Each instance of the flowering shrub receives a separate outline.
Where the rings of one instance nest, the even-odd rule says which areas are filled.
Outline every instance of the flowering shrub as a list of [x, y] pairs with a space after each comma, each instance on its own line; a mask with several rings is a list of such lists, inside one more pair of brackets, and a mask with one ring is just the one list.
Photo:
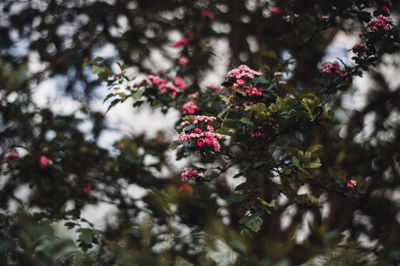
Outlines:
[[[397, 121], [399, 93], [381, 73], [381, 63], [393, 62], [399, 47], [399, 31], [389, 14], [398, 14], [398, 4], [389, 0], [325, 1], [198, 1], [188, 4], [184, 1], [163, 1], [153, 5], [144, 1], [81, 1], [81, 6], [68, 1], [58, 1], [61, 6], [26, 2], [13, 8], [3, 25], [19, 25], [8, 35], [4, 26], [0, 31], [2, 47], [9, 46], [0, 59], [0, 79], [3, 85], [0, 109], [3, 162], [0, 194], [1, 220], [0, 265], [11, 265], [115, 265], [309, 265], [319, 264], [380, 265], [395, 265], [399, 263], [398, 207], [393, 193], [399, 189], [398, 174], [399, 158], [397, 140], [400, 133]], [[152, 137], [137, 133], [116, 141], [113, 146], [101, 147], [106, 117], [87, 102], [92, 88], [96, 83], [79, 63], [84, 56], [90, 58], [110, 42], [121, 59], [115, 66], [111, 64], [114, 58], [85, 60], [84, 67], [90, 65], [99, 82], [106, 83], [109, 90], [105, 100], [111, 109], [118, 103], [129, 102], [135, 107], [158, 108], [176, 115], [175, 133], [163, 129]], [[29, 91], [32, 79], [66, 74], [74, 82], [65, 89], [86, 98], [78, 116], [54, 114], [52, 110], [24, 102], [32, 97]], [[337, 32], [359, 34], [359, 42], [347, 54], [353, 61], [320, 62]], [[48, 67], [19, 84], [15, 84], [25, 72], [24, 57], [15, 57], [14, 39], [29, 39], [29, 45]], [[100, 229], [82, 216], [87, 208], [104, 204], [115, 206], [110, 224]], [[369, 72], [373, 90], [364, 103], [353, 107], [348, 100], [359, 77]], [[71, 252], [61, 256], [55, 247], [64, 245], [52, 231], [60, 222], [78, 235]], [[72, 37], [62, 31], [62, 19], [73, 25]], [[32, 6], [28, 17], [13, 14], [25, 6]], [[90, 131], [80, 129], [86, 116], [90, 117]], [[204, 86], [211, 75], [222, 82]], [[25, 156], [20, 156], [12, 147], [27, 149]], [[19, 200], [20, 191], [30, 190], [28, 197]], [[72, 57], [70, 69], [61, 63]], [[58, 20], [47, 19], [56, 11]], [[171, 44], [178, 31], [181, 39]], [[365, 237], [371, 246], [362, 245]], [[6, 12], [10, 1], [0, 12]], [[34, 16], [42, 11], [43, 17]], [[222, 254], [226, 249], [231, 255]]]

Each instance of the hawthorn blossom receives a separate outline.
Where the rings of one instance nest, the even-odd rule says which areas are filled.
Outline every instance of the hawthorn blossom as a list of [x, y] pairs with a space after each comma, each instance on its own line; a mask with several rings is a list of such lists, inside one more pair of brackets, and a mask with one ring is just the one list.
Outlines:
[[205, 145], [206, 144], [204, 139], [203, 138], [199, 138], [198, 140], [197, 138], [197, 145], [200, 147], [204, 147]]
[[372, 31], [377, 31], [381, 29], [385, 30], [386, 31], [390, 30], [392, 25], [393, 25], [393, 20], [389, 17], [380, 15], [373, 20], [372, 20], [367, 24], [368, 28]]
[[90, 191], [92, 190], [90, 186], [85, 186], [87, 187], [83, 188], [83, 191], [86, 193], [92, 192]]
[[214, 18], [214, 17], [210, 11], [205, 9], [204, 8], [201, 12], [201, 16], [204, 18], [209, 18], [207, 19], [213, 20]]
[[216, 90], [219, 88], [214, 84], [210, 84], [206, 87], [208, 87], [212, 89]]
[[41, 168], [44, 168], [48, 166], [48, 165], [52, 165], [53, 163], [54, 162], [43, 155], [40, 158], [40, 162], [39, 160]]
[[[206, 146], [209, 146], [213, 148], [215, 152], [219, 152], [221, 147], [218, 139], [222, 138], [221, 134], [214, 132], [214, 128], [210, 125], [207, 125], [206, 128], [208, 130], [204, 130], [199, 127], [195, 128], [189, 132], [181, 132], [178, 138], [179, 142], [187, 141], [193, 143], [198, 147], [202, 148]], [[211, 122], [216, 119], [214, 117], [202, 116], [197, 115], [199, 116], [195, 116], [195, 121], [192, 123], [196, 125], [200, 122], [206, 123]]]
[[172, 93], [173, 98], [175, 98], [177, 94], [178, 93], [180, 92], [176, 86], [171, 82], [167, 82], [169, 83], [159, 85], [158, 88], [158, 94], [162, 95], [163, 94], [168, 93], [166, 92], [171, 91]]
[[197, 170], [194, 170], [190, 168], [184, 168], [181, 173], [181, 180], [184, 182], [188, 181], [189, 179], [197, 177], [199, 174]]
[[186, 103], [185, 103], [182, 108], [182, 113], [185, 114], [194, 114], [197, 110], [198, 112], [199, 108], [196, 104], [191, 101], [190, 101]]
[[282, 12], [282, 10], [280, 8], [276, 7], [271, 7], [270, 11], [270, 15], [272, 16], [281, 14]]
[[12, 159], [17, 159], [19, 158], [19, 154], [17, 150], [13, 149], [15, 150], [10, 151], [12, 152], [10, 153], [3, 158], [3, 162], [4, 161]]
[[352, 49], [353, 53], [357, 55], [359, 57], [364, 57], [369, 52], [369, 48], [364, 44], [360, 44], [358, 43], [354, 45]]
[[260, 88], [260, 89], [254, 87], [252, 88], [246, 88], [245, 91], [248, 96], [261, 96], [263, 92], [263, 89]]
[[391, 11], [390, 10], [387, 6], [383, 6], [385, 7], [382, 7], [382, 12], [386, 15], [390, 15]]
[[354, 189], [357, 184], [358, 183], [354, 180], [349, 180], [346, 186], [348, 187], [346, 188]]
[[186, 83], [185, 83], [184, 79], [178, 76], [177, 75], [174, 79], [174, 82], [175, 86], [179, 89], [183, 89], [184, 91], [187, 87]]
[[346, 77], [347, 77], [347, 75], [346, 71], [341, 69], [338, 62], [336, 61], [332, 62], [328, 62], [321, 65], [320, 70], [323, 73], [329, 75], [336, 74], [343, 78]]
[[189, 98], [197, 99], [199, 95], [199, 93], [197, 92], [193, 93], [188, 95]]
[[244, 86], [245, 85], [245, 81], [242, 79], [238, 79], [236, 82], [237, 85], [240, 86]]
[[183, 184], [179, 187], [178, 192], [182, 192], [185, 191], [189, 193], [191, 195], [195, 194], [194, 193], [194, 191], [193, 187], [187, 184]]
[[184, 65], [188, 63], [189, 59], [186, 57], [179, 57], [178, 61], [180, 65]]
[[183, 38], [183, 39], [174, 43], [172, 47], [175, 48], [183, 47], [188, 45], [189, 43], [189, 41], [185, 38]]
[[227, 75], [229, 81], [230, 80], [236, 80], [246, 78], [252, 79], [256, 77], [258, 77], [262, 75], [262, 73], [251, 69], [246, 65], [241, 65], [237, 68], [235, 68], [229, 71]]

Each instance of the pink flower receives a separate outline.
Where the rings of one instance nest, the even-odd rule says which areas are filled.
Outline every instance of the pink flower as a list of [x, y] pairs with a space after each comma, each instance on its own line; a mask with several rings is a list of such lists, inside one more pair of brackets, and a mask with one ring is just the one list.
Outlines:
[[174, 83], [178, 89], [186, 89], [187, 87], [186, 83], [185, 83], [184, 79], [180, 78], [182, 77], [176, 76], [174, 79]]
[[48, 159], [48, 158], [42, 155], [40, 158], [40, 164], [41, 168], [44, 168], [48, 166], [48, 165], [52, 165], [53, 163], [53, 161]]
[[203, 138], [199, 138], [197, 141], [197, 145], [200, 147], [204, 147], [205, 145], [205, 140]]
[[274, 74], [272, 75], [277, 76], [282, 76], [283, 74], [283, 72], [274, 72]]
[[181, 134], [180, 132], [179, 139], [178, 137], [179, 142], [183, 142], [187, 140], [188, 140], [188, 135], [186, 135], [183, 131]]
[[210, 136], [207, 136], [205, 139], [205, 144], [208, 146], [212, 146], [214, 142], [214, 138]]
[[206, 87], [208, 87], [212, 89], [217, 90], [218, 88], [215, 84], [211, 84]]
[[191, 195], [195, 194], [194, 193], [194, 191], [193, 187], [187, 184], [183, 184], [179, 187], [178, 192], [182, 192], [185, 191]]
[[321, 72], [326, 74], [329, 75], [337, 74], [339, 76], [343, 78], [347, 77], [348, 74], [347, 74], [345, 70], [341, 69], [338, 62], [336, 61], [331, 63], [330, 62], [326, 63], [325, 62], [322, 66], [321, 64], [320, 70]]
[[199, 108], [196, 104], [191, 101], [190, 101], [186, 103], [185, 103], [182, 108], [182, 113], [185, 114], [194, 114], [197, 110], [198, 112]]
[[212, 133], [214, 132], [214, 128], [210, 125], [207, 125], [207, 130]]
[[179, 57], [178, 61], [180, 65], [186, 65], [184, 64], [188, 63], [189, 59], [186, 57]]
[[189, 179], [197, 177], [199, 174], [197, 170], [193, 170], [190, 168], [184, 168], [181, 173], [181, 180], [184, 182], [188, 181]]
[[211, 20], [215, 19], [214, 18], [214, 17], [210, 11], [205, 9], [204, 8], [201, 12], [201, 16], [204, 18], [209, 18]]
[[270, 14], [271, 16], [278, 15], [282, 13], [282, 10], [280, 8], [276, 7], [272, 7], [270, 10]]
[[354, 189], [357, 184], [358, 183], [354, 180], [349, 180], [347, 184], [347, 188]]
[[214, 146], [214, 150], [215, 152], [219, 152], [221, 147], [218, 141], [219, 140], [214, 139], [213, 146]]
[[187, 39], [183, 38], [182, 40], [178, 41], [173, 44], [173, 48], [177, 48], [187, 46], [189, 43]]
[[237, 83], [238, 86], [244, 86], [245, 85], [245, 81], [242, 79], [238, 79], [236, 83]]
[[83, 190], [86, 194], [87, 193], [91, 192], [91, 190], [92, 190], [90, 186], [85, 187]]
[[385, 7], [382, 7], [382, 11], [387, 15], [390, 15], [391, 11], [390, 10], [387, 6], [383, 6]]
[[3, 158], [3, 162], [4, 161], [12, 159], [17, 159], [19, 158], [19, 154], [17, 150], [14, 149], [14, 150]]
[[188, 97], [190, 98], [197, 99], [198, 97], [198, 92], [194, 92], [196, 93], [189, 94]]

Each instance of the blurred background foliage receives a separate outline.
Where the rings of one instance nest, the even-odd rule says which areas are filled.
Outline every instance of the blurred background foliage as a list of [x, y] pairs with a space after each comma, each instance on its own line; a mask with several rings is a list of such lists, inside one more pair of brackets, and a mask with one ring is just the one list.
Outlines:
[[[400, 43], [383, 42], [377, 49], [376, 67], [366, 67], [362, 77], [368, 80], [368, 89], [361, 105], [345, 106], [345, 98], [358, 89], [355, 83], [346, 83], [342, 89], [331, 91], [325, 100], [335, 112], [330, 126], [318, 125], [309, 130], [300, 130], [295, 137], [285, 140], [304, 150], [317, 142], [325, 147], [320, 155], [322, 166], [316, 176], [345, 181], [352, 176], [360, 184], [355, 191], [342, 190], [313, 183], [291, 186], [296, 192], [305, 187], [323, 207], [308, 206], [285, 199], [262, 168], [246, 173], [253, 176], [257, 187], [254, 197], [261, 195], [266, 200], [279, 199], [269, 214], [265, 214], [258, 233], [251, 232], [239, 222], [247, 210], [232, 198], [231, 172], [225, 172], [213, 180], [196, 185], [194, 195], [190, 190], [178, 192], [180, 185], [180, 171], [169, 154], [172, 141], [164, 131], [151, 136], [144, 134], [130, 134], [118, 141], [114, 147], [104, 148], [99, 141], [101, 135], [110, 127], [104, 113], [92, 108], [91, 102], [102, 97], [99, 82], [83, 64], [85, 58], [94, 59], [100, 52], [108, 49], [113, 53], [103, 61], [106, 67], [114, 71], [113, 63], [118, 61], [131, 67], [136, 74], [149, 74], [160, 70], [160, 66], [172, 67], [179, 66], [178, 57], [188, 57], [190, 62], [176, 71], [189, 82], [189, 92], [204, 91], [204, 79], [209, 73], [223, 73], [240, 64], [246, 64], [255, 69], [262, 69], [264, 76], [272, 78], [276, 71], [286, 71], [287, 86], [296, 92], [321, 85], [319, 66], [329, 47], [340, 34], [355, 38], [364, 31], [371, 12], [389, 5], [390, 1], [264, 0], [198, 0], [194, 1], [162, 0], [111, 1], [65, 0], [0, 1], [0, 144], [2, 159], [16, 149], [20, 157], [3, 159], [0, 179], [0, 265], [352, 265], [394, 265], [400, 263], [399, 192], [400, 128], [399, 117], [400, 95], [396, 75], [389, 77], [380, 65], [397, 67]], [[57, 79], [56, 97], [71, 97], [80, 104], [77, 113], [68, 115], [55, 111], [49, 106], [38, 105], [34, 99], [37, 86], [47, 79]], [[101, 202], [115, 207], [101, 226], [81, 214], [87, 206], [96, 206], [101, 213]], [[210, 92], [201, 102], [202, 109], [209, 112], [222, 107], [209, 105], [218, 97]], [[394, 0], [391, 7], [392, 16], [398, 24], [400, 3]], [[172, 44], [184, 38], [190, 43], [181, 49], [173, 49]], [[42, 155], [54, 162], [43, 167], [39, 164]], [[354, 4], [367, 6], [363, 12], [355, 12]], [[222, 72], [217, 66], [219, 60], [227, 63]], [[211, 162], [202, 157], [195, 160], [204, 165]], [[90, 130], [81, 129], [86, 120], [90, 122]]]

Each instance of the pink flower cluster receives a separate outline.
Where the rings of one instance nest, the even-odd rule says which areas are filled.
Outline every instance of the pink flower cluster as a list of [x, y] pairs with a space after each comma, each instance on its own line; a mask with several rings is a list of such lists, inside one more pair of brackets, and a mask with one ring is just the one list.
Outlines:
[[369, 49], [365, 44], [361, 44], [357, 43], [357, 44], [353, 46], [352, 50], [354, 54], [355, 54], [359, 57], [363, 57], [367, 55], [369, 51]]
[[252, 88], [246, 88], [245, 91], [248, 96], [262, 96], [263, 90], [264, 89], [259, 88], [261, 89], [258, 89], [254, 87]]
[[321, 72], [329, 75], [332, 74], [336, 74], [343, 78], [346, 77], [347, 77], [347, 75], [346, 71], [342, 70], [340, 67], [338, 62], [336, 61], [334, 62], [328, 62], [321, 65], [320, 70]]
[[[200, 129], [202, 128], [197, 127], [188, 133], [182, 132], [179, 136], [178, 140], [181, 142], [187, 141], [196, 143], [197, 146], [201, 148], [207, 146], [213, 147], [215, 152], [219, 152], [221, 147], [218, 139], [221, 139], [221, 135], [218, 133], [214, 133], [214, 129], [211, 125], [207, 125], [205, 130]], [[214, 117], [202, 116], [196, 116], [193, 124], [197, 124], [200, 122], [206, 123], [211, 122], [216, 119]]]
[[386, 30], [386, 31], [390, 30], [392, 25], [393, 25], [393, 20], [389, 17], [388, 17], [380, 15], [373, 20], [369, 22], [367, 26], [368, 26], [371, 31], [377, 31], [381, 29]]
[[209, 84], [207, 87], [214, 90], [218, 90], [219, 94], [223, 89], [224, 91], [225, 87], [221, 85], [220, 87], [219, 85], [219, 87], [214, 84]]
[[346, 188], [354, 189], [357, 184], [356, 180], [349, 180], [346, 186], [348, 187]]
[[[157, 86], [158, 90], [158, 94], [160, 95], [164, 94], [168, 92], [172, 92], [172, 97], [175, 98], [177, 94], [181, 92], [187, 88], [187, 86], [185, 82], [181, 77], [177, 76], [171, 81], [152, 74], [151, 75], [150, 74], [146, 80], [145, 80], [148, 85], [153, 86]], [[137, 83], [133, 86], [135, 87], [139, 87], [143, 85], [143, 80], [142, 82]]]
[[189, 179], [197, 177], [199, 174], [197, 170], [194, 170], [190, 168], [184, 168], [181, 173], [181, 179], [183, 182], [187, 182]]
[[256, 129], [249, 129], [248, 132], [249, 132], [251, 137], [261, 138], [265, 140], [267, 138], [267, 134], [265, 132], [267, 128], [267, 127], [271, 128], [276, 131], [278, 129], [279, 125], [273, 122], [272, 118], [269, 118], [269, 121], [264, 121], [263, 120], [262, 125], [257, 126]]
[[195, 116], [195, 118], [193, 124], [197, 124], [199, 122], [204, 122], [206, 123], [214, 121], [216, 119], [215, 117], [205, 116], [197, 115], [199, 116]]
[[228, 79], [235, 79], [233, 80], [247, 78], [252, 79], [256, 77], [258, 77], [262, 75], [262, 73], [251, 69], [246, 65], [241, 65], [237, 68], [235, 68], [229, 71], [227, 75]]
[[182, 113], [185, 114], [194, 114], [197, 110], [198, 112], [199, 108], [196, 104], [191, 101], [190, 101], [186, 103], [185, 103], [182, 108]]
[[18, 151], [14, 149], [15, 150], [10, 151], [12, 152], [10, 153], [3, 158], [3, 161], [15, 159], [18, 159], [19, 157], [19, 155]]

